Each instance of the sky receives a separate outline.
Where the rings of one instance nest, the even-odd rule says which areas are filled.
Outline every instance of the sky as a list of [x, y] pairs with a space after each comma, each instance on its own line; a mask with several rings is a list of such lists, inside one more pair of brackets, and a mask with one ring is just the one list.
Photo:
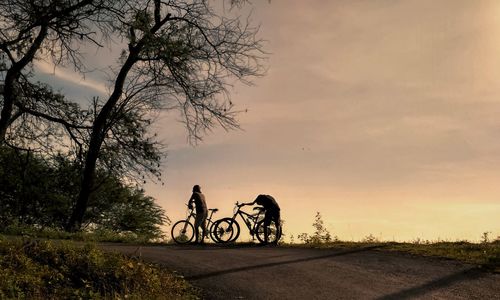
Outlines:
[[[335, 0], [329, 1], [253, 0], [251, 20], [261, 26], [259, 36], [267, 41], [265, 48], [269, 53], [266, 76], [255, 80], [253, 87], [237, 84], [230, 92], [237, 109], [249, 111], [238, 116], [242, 129], [228, 132], [217, 128], [195, 146], [188, 144], [187, 133], [176, 112], [163, 113], [152, 128], [167, 145], [168, 155], [163, 168], [165, 185], [148, 183], [145, 192], [154, 196], [173, 221], [183, 218], [186, 212], [185, 206], [194, 183], [201, 185], [209, 207], [219, 207], [216, 217], [230, 216], [236, 201], [253, 201], [258, 194], [269, 194], [275, 197], [280, 205], [288, 236], [311, 231], [316, 212], [320, 212], [329, 231], [343, 240], [360, 240], [371, 234], [382, 240], [479, 240], [483, 232], [489, 232], [492, 237], [500, 236], [500, 89], [500, 2], [493, 0]], [[107, 63], [119, 55], [119, 50], [104, 49], [90, 54], [89, 63], [96, 66], [97, 71], [81, 76], [65, 69], [54, 69], [43, 63], [38, 63], [40, 77], [57, 86], [71, 97], [88, 99], [107, 93], [106, 84], [102, 79]]]

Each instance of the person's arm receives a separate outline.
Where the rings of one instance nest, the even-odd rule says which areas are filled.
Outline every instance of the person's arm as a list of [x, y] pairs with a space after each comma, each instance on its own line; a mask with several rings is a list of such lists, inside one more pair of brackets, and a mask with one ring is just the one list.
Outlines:
[[188, 201], [188, 204], [187, 205], [189, 209], [193, 209], [194, 195], [194, 193]]
[[255, 201], [246, 203], [241, 203], [240, 206], [253, 205], [256, 203], [256, 199]]

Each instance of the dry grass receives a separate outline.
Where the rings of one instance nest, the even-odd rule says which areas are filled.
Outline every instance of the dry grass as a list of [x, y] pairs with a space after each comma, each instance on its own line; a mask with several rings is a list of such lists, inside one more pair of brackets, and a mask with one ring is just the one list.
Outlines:
[[25, 240], [6, 240], [0, 236], [0, 299], [198, 299], [197, 293], [186, 281], [158, 266], [136, 259], [117, 254], [103, 252], [90, 243], [80, 247], [70, 242], [60, 242]]
[[426, 241], [426, 242], [401, 243], [395, 242], [381, 242], [375, 241], [353, 242], [337, 241], [328, 243], [306, 244], [283, 244], [288, 246], [297, 247], [330, 248], [338, 248], [342, 249], [353, 248], [376, 247], [375, 249], [382, 251], [397, 251], [422, 256], [428, 256], [452, 259], [472, 264], [478, 265], [490, 271], [496, 272], [500, 272], [500, 240], [491, 242], [473, 243], [465, 241], [451, 242], [445, 242], [441, 241], [433, 242]]

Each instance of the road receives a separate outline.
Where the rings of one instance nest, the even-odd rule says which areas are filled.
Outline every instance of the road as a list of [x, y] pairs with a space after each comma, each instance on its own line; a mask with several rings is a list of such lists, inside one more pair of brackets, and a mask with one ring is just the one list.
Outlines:
[[334, 249], [316, 249], [245, 246], [220, 247], [216, 246], [138, 246], [114, 244], [102, 244], [103, 249], [138, 255], [146, 260], [162, 264], [181, 274], [195, 286], [202, 288], [204, 299], [500, 299], [500, 275], [483, 271], [474, 266], [450, 260], [420, 257], [369, 248], [344, 250]]

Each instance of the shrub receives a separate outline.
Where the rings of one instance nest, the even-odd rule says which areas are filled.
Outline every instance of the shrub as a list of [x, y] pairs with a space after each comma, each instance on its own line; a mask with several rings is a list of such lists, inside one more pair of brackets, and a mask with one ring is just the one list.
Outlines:
[[363, 243], [376, 243], [380, 242], [380, 240], [372, 234], [370, 233], [369, 235], [364, 237], [362, 240]]
[[334, 241], [338, 241], [338, 238], [336, 236], [332, 238], [331, 234], [326, 228], [322, 219], [320, 212], [317, 212], [316, 214], [314, 223], [312, 225], [315, 230], [313, 235], [309, 235], [308, 233], [302, 233], [297, 236], [298, 240], [299, 240], [306, 244], [317, 244], [328, 243]]
[[118, 299], [122, 298], [147, 299], [197, 298], [193, 291], [185, 281], [157, 266], [136, 259], [113, 253], [106, 253], [89, 244], [80, 247], [70, 243], [56, 243], [48, 241], [8, 241], [0, 238], [0, 299], [34, 298], [87, 299]]

